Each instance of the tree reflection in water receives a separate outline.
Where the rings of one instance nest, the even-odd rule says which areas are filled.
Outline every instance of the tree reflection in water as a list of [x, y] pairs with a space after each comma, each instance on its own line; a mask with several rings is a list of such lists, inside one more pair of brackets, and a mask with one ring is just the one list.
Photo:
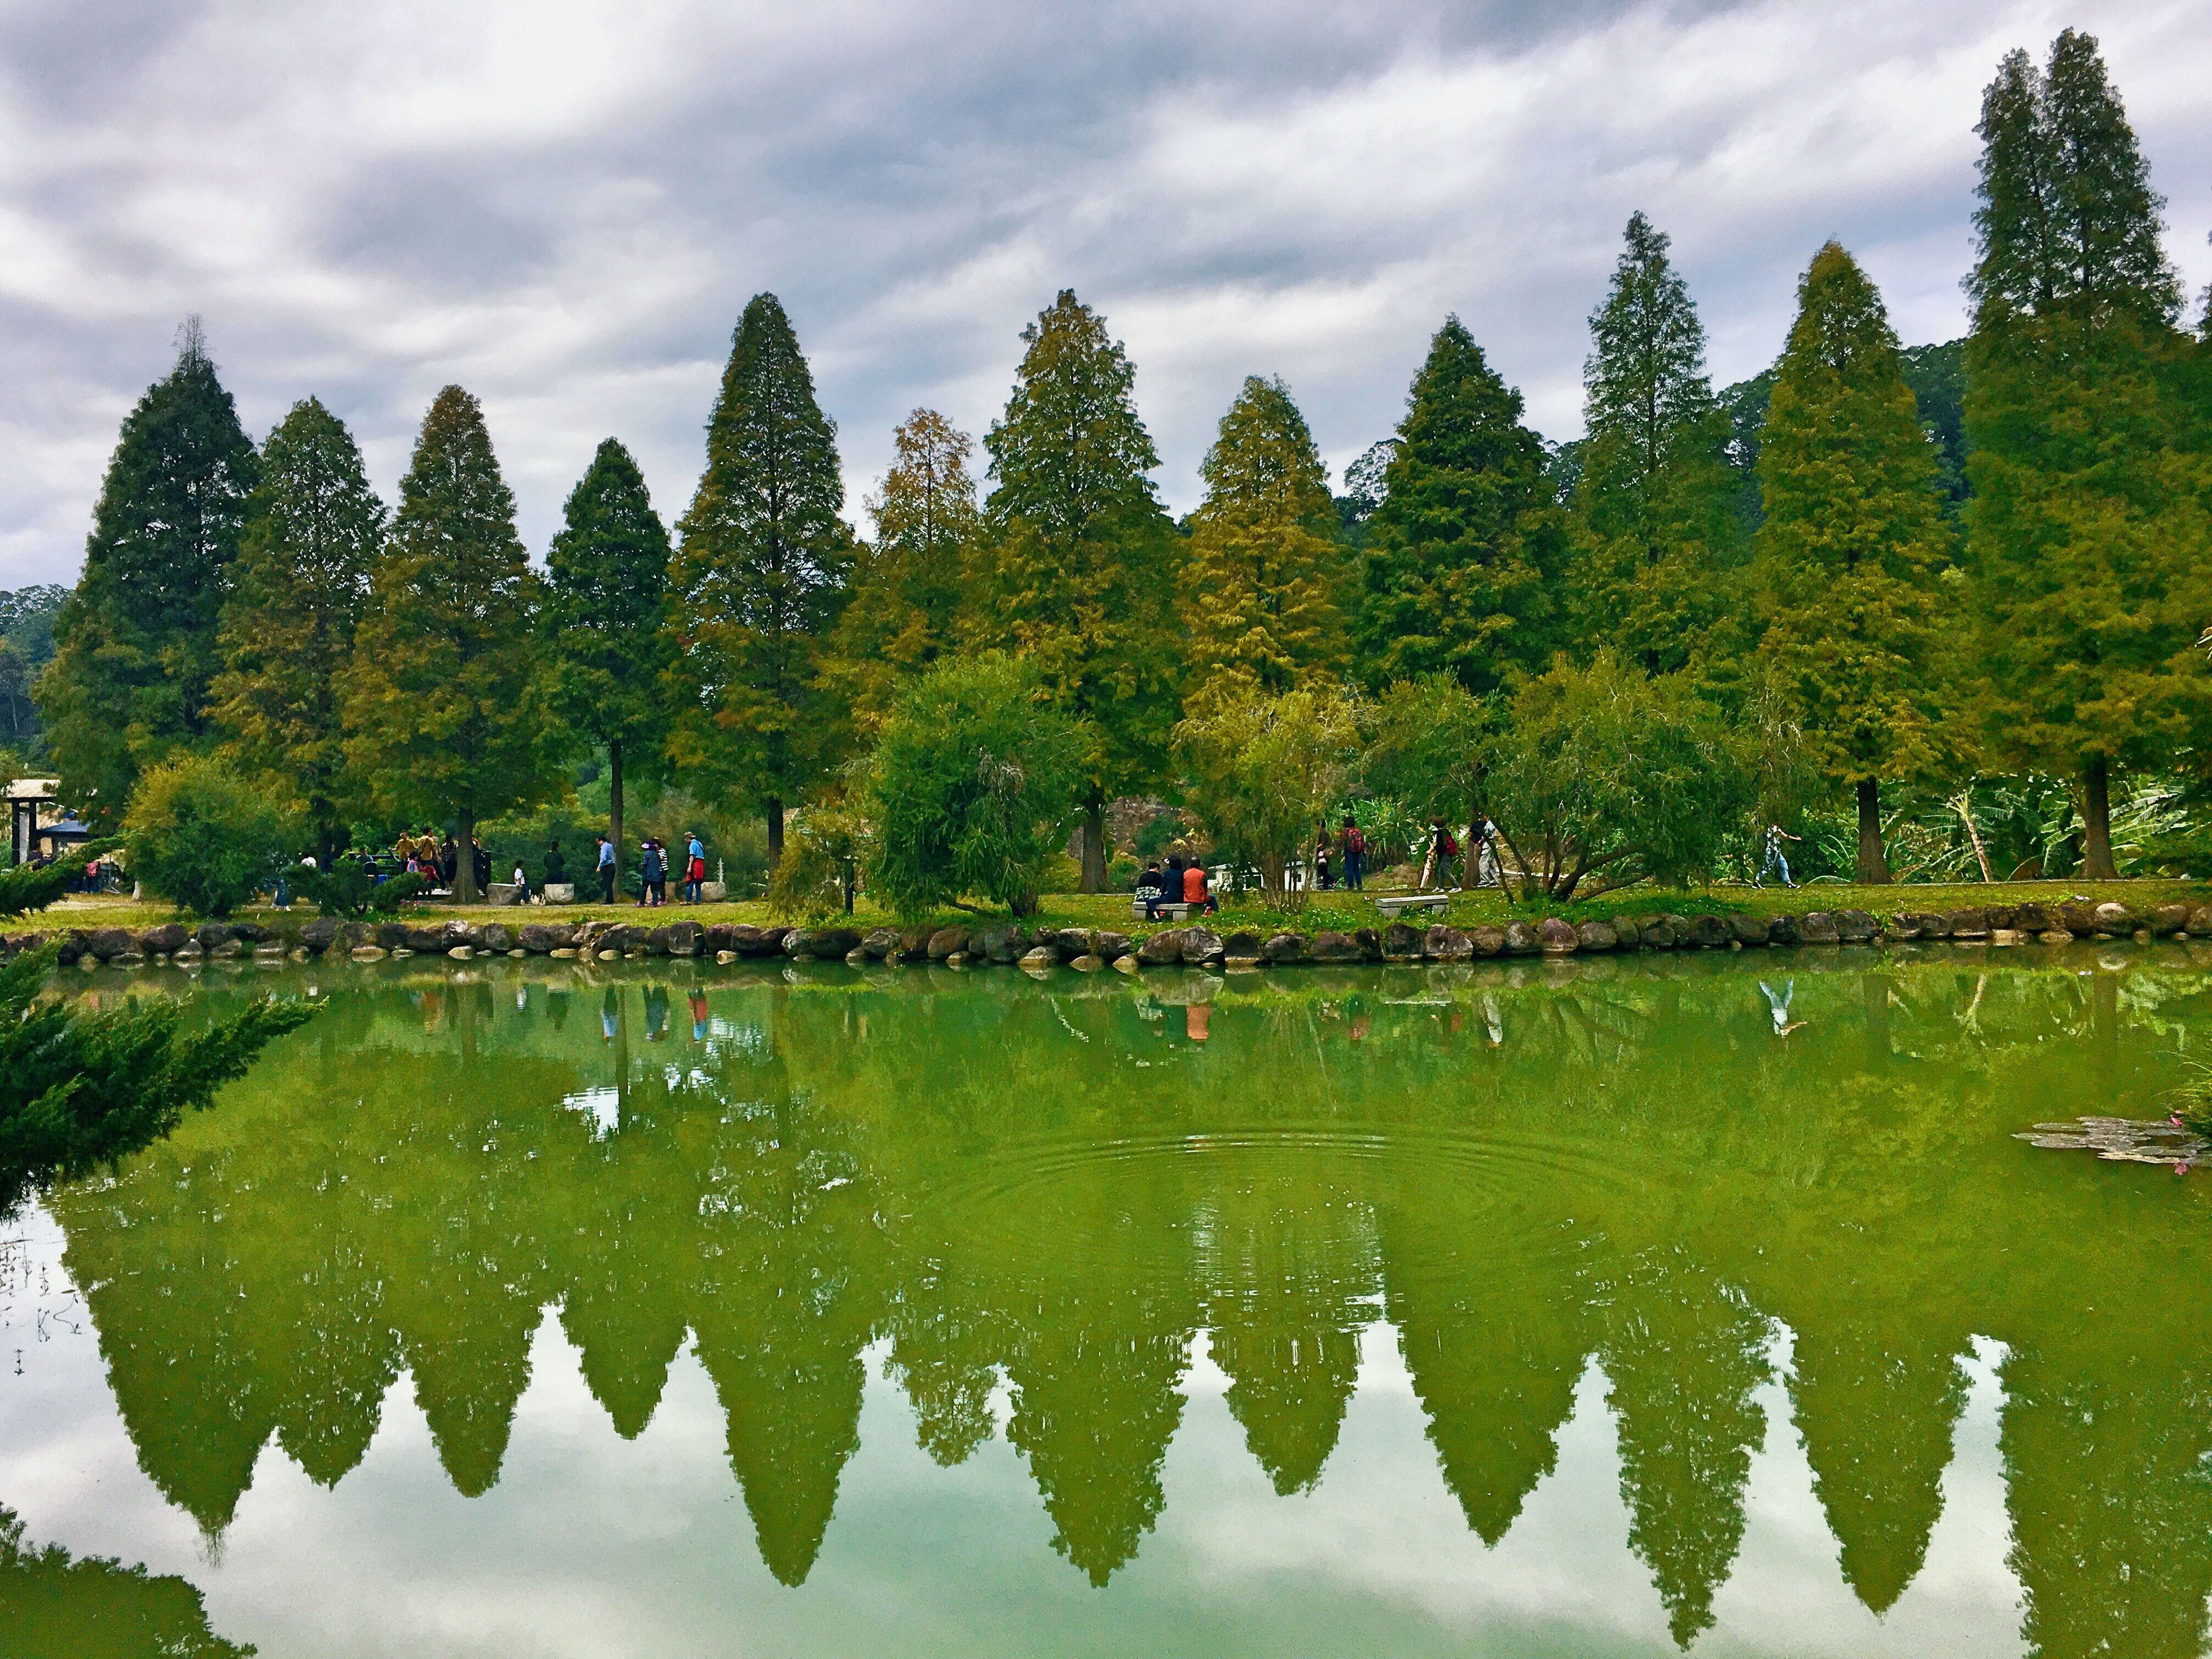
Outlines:
[[[228, 1524], [269, 1439], [325, 1486], [359, 1463], [396, 1380], [409, 1373], [453, 1486], [474, 1495], [497, 1483], [538, 1325], [555, 1308], [592, 1394], [625, 1437], [649, 1424], [688, 1335], [720, 1401], [731, 1467], [775, 1577], [799, 1585], [816, 1562], [859, 1437], [866, 1352], [880, 1341], [933, 1459], [955, 1466], [1006, 1424], [1069, 1563], [1102, 1586], [1137, 1554], [1167, 1502], [1162, 1471], [1201, 1333], [1251, 1455], [1282, 1495], [1322, 1482], [1354, 1392], [1360, 1332], [1379, 1316], [1395, 1329], [1443, 1480], [1486, 1544], [1504, 1539], [1547, 1473], [1585, 1372], [1603, 1372], [1630, 1533], [1680, 1644], [1708, 1628], [1744, 1537], [1747, 1476], [1784, 1397], [1850, 1587], [1879, 1614], [1914, 1582], [1937, 1519], [1973, 1340], [2004, 1345], [2002, 1449], [2028, 1642], [2043, 1655], [2197, 1652], [2212, 1585], [2212, 1322], [2198, 1261], [2203, 1184], [2032, 1152], [2007, 1132], [2080, 1109], [2148, 1109], [2179, 1037], [2212, 1021], [2207, 978], [2179, 951], [2119, 973], [1831, 954], [1792, 965], [1791, 1036], [1779, 1042], [1756, 975], [1724, 958], [1311, 975], [1243, 989], [1191, 975], [1148, 985], [943, 972], [603, 981], [580, 968], [520, 998], [510, 981], [392, 979], [345, 995], [175, 1140], [52, 1199], [142, 1467], [211, 1536]], [[567, 1022], [572, 996], [603, 1018]]]

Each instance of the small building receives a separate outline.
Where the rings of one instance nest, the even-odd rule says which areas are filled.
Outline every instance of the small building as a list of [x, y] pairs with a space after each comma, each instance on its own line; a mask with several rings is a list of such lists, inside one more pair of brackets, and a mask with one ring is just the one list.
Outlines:
[[9, 862], [20, 865], [41, 856], [55, 857], [91, 838], [92, 830], [71, 811], [62, 808], [58, 794], [58, 781], [52, 778], [20, 778], [9, 783], [6, 792], [10, 819]]

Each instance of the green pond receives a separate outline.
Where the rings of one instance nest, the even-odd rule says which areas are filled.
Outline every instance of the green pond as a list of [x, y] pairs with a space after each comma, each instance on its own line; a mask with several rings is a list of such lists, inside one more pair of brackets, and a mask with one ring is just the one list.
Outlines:
[[2025, 1146], [2015, 1132], [2085, 1112], [2153, 1115], [2212, 1037], [2212, 951], [2158, 947], [1782, 952], [1218, 977], [543, 962], [72, 975], [78, 995], [177, 994], [216, 1009], [273, 987], [325, 996], [328, 1008], [168, 1140], [0, 1226], [0, 1652], [301, 1656], [1033, 1656], [2200, 1655], [2212, 1587], [2212, 1179]]

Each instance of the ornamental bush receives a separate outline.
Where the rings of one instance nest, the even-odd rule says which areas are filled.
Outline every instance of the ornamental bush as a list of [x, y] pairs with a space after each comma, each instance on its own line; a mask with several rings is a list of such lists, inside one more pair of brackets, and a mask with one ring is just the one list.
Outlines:
[[203, 916], [225, 917], [268, 883], [284, 856], [293, 825], [283, 808], [224, 763], [210, 757], [185, 756], [153, 768], [143, 775], [126, 816], [123, 831], [131, 872], [147, 887], [177, 905]]

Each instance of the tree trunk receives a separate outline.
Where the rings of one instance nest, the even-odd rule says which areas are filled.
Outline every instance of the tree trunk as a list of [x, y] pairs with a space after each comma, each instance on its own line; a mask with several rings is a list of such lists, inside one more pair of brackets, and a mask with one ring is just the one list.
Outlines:
[[624, 790], [622, 741], [618, 737], [609, 742], [610, 771], [610, 807], [608, 838], [614, 853], [618, 897], [620, 886], [620, 872], [623, 867], [623, 848]]
[[1106, 861], [1104, 854], [1103, 793], [1094, 789], [1084, 803], [1082, 832], [1081, 891], [1092, 894], [1103, 890], [1106, 881]]
[[464, 904], [476, 904], [481, 896], [477, 889], [475, 874], [474, 837], [475, 818], [471, 811], [463, 808], [459, 814], [458, 846], [453, 890], [456, 902]]
[[784, 847], [784, 807], [781, 799], [770, 799], [764, 805], [768, 843], [768, 855], [771, 870], [781, 862]]
[[2108, 757], [2100, 754], [2088, 757], [2084, 768], [2084, 830], [2082, 878], [2086, 880], [2111, 880], [2118, 878], [2111, 845]]
[[1862, 884], [1887, 884], [1891, 878], [1883, 854], [1878, 780], [1869, 778], [1860, 780], [1856, 785], [1857, 828], [1858, 831], [1856, 880]]

